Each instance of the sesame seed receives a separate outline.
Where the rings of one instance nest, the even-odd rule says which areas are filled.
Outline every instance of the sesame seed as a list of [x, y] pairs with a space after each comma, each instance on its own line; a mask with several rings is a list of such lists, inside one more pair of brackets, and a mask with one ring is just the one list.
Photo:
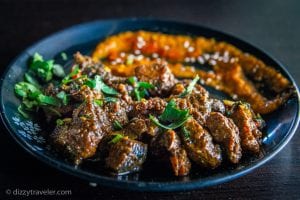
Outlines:
[[227, 51], [224, 52], [224, 57], [229, 57], [229, 52]]
[[140, 55], [136, 57], [136, 60], [140, 61], [145, 57], [142, 55]]
[[210, 55], [208, 54], [203, 54], [203, 56], [205, 60], [209, 60], [210, 59]]
[[144, 42], [144, 39], [140, 36], [138, 36], [137, 39], [137, 41], [142, 42]]
[[117, 63], [122, 63], [122, 59], [120, 58], [118, 58], [114, 61]]
[[190, 44], [189, 41], [186, 40], [184, 43], [184, 48], [188, 48]]
[[200, 64], [204, 64], [205, 62], [205, 61], [202, 56], [199, 56], [197, 59]]
[[188, 48], [188, 52], [192, 52], [196, 49], [195, 48], [191, 46]]
[[120, 55], [121, 57], [125, 57], [127, 55], [123, 52], [121, 52]]
[[218, 64], [217, 63], [215, 60], [211, 60], [210, 59], [209, 64], [214, 65]]
[[135, 50], [134, 53], [135, 54], [137, 55], [141, 53], [141, 51], [139, 50]]
[[191, 57], [190, 60], [193, 64], [194, 63], [196, 62], [196, 59], [193, 57]]
[[216, 60], [217, 59], [219, 58], [219, 52], [215, 52], [217, 53], [213, 54], [212, 58]]
[[229, 59], [229, 57], [224, 57], [223, 60], [224, 63], [228, 63]]
[[184, 60], [184, 62], [190, 62], [190, 58], [188, 57], [187, 56]]
[[158, 58], [160, 56], [156, 53], [153, 53], [152, 56], [154, 58]]
[[170, 46], [166, 45], [164, 47], [165, 50], [169, 50], [170, 48]]

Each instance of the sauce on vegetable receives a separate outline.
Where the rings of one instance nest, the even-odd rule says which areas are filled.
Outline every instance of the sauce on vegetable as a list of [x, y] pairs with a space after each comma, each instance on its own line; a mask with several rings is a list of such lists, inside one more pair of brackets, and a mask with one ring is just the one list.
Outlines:
[[[201, 83], [222, 91], [230, 95], [234, 100], [238, 99], [250, 103], [255, 112], [263, 114], [269, 113], [275, 110], [287, 100], [294, 90], [289, 82], [283, 75], [254, 56], [244, 52], [229, 43], [217, 41], [212, 38], [184, 36], [185, 35], [173, 35], [161, 33], [144, 31], [139, 31], [135, 32], [124, 32], [107, 38], [98, 44], [96, 48], [92, 54], [92, 58], [96, 61], [100, 60], [110, 69], [113, 74], [121, 76], [130, 76], [134, 74], [135, 67], [141, 65], [148, 65], [152, 63], [167, 63], [173, 74], [179, 78], [193, 78], [198, 74], [201, 79]], [[261, 91], [267, 89], [272, 95], [267, 98]]]

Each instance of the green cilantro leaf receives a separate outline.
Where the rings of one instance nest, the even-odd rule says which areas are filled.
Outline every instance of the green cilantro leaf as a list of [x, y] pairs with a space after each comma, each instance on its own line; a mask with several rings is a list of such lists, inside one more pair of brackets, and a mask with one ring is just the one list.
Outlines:
[[184, 92], [179, 95], [180, 98], [184, 97], [192, 92], [192, 91], [199, 79], [200, 79], [198, 75], [189, 83], [189, 84], [187, 88], [186, 88]]
[[110, 144], [116, 144], [117, 143], [125, 137], [123, 135], [118, 133], [119, 134], [115, 134], [114, 138], [109, 142], [107, 143]]
[[67, 61], [68, 59], [68, 57], [66, 53], [65, 52], [61, 52], [61, 55], [60, 53], [62, 60]]
[[163, 128], [164, 129], [174, 129], [178, 128], [184, 124], [189, 118], [191, 116], [188, 116], [184, 118], [179, 121], [171, 123], [167, 125], [165, 125], [161, 123], [160, 122], [157, 118], [152, 115], [149, 115], [149, 119], [156, 125], [159, 127]]
[[60, 64], [54, 64], [53, 67], [53, 74], [58, 77], [61, 78], [65, 77], [66, 76], [63, 68]]
[[122, 130], [123, 128], [123, 127], [120, 123], [120, 122], [116, 120], [113, 122], [113, 126], [115, 130]]
[[189, 111], [187, 109], [181, 110], [177, 108], [176, 109], [176, 104], [174, 100], [173, 99], [169, 101], [164, 111], [160, 116], [159, 119], [164, 122], [170, 122], [177, 121], [184, 118], [189, 115]]
[[103, 93], [108, 95], [115, 96], [119, 94], [114, 88], [110, 87], [104, 83], [99, 75], [96, 75], [94, 79], [95, 80], [89, 79], [85, 82], [85, 86], [86, 85], [89, 87], [98, 91], [102, 91]]
[[155, 86], [150, 83], [146, 82], [138, 82], [136, 77], [132, 76], [133, 77], [129, 77], [127, 80], [134, 88], [133, 93], [136, 100], [139, 101], [146, 96], [148, 96], [148, 91], [146, 90], [151, 89], [155, 88], [153, 87]]
[[62, 84], [68, 84], [68, 83], [73, 81], [72, 77], [76, 75], [80, 72], [79, 66], [77, 65], [76, 64], [73, 68], [73, 70], [62, 80]]
[[182, 110], [177, 108], [174, 100], [171, 100], [167, 105], [163, 113], [158, 117], [160, 119], [158, 119], [152, 115], [149, 115], [150, 120], [155, 124], [160, 127], [166, 129], [175, 129], [181, 126], [187, 121], [190, 116], [188, 110]]
[[60, 92], [55, 96], [60, 99], [61, 99], [61, 100], [63, 104], [63, 105], [67, 105], [68, 103], [68, 98], [67, 94], [63, 91]]
[[99, 99], [95, 99], [94, 102], [96, 105], [101, 106], [103, 105], [103, 100]]

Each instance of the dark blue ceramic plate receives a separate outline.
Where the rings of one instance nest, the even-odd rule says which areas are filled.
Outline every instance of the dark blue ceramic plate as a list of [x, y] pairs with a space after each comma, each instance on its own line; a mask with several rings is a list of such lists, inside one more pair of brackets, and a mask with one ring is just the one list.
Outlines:
[[[224, 33], [199, 26], [168, 21], [137, 19], [125, 19], [117, 20], [97, 21], [74, 26], [54, 34], [38, 42], [21, 53], [8, 67], [1, 80], [1, 117], [8, 131], [15, 140], [27, 151], [39, 159], [52, 166], [58, 169], [92, 182], [109, 186], [135, 190], [154, 191], [165, 191], [186, 190], [200, 188], [217, 184], [234, 179], [246, 174], [263, 164], [274, 156], [289, 142], [296, 130], [299, 120], [299, 92], [297, 91], [296, 97], [292, 98], [283, 106], [273, 113], [264, 117], [267, 123], [266, 134], [264, 141], [262, 154], [257, 157], [245, 157], [238, 166], [226, 165], [214, 171], [205, 171], [197, 169], [193, 170], [189, 176], [178, 178], [160, 170], [158, 166], [145, 165], [143, 172], [122, 176], [112, 176], [107, 174], [96, 165], [92, 164], [87, 164], [76, 168], [62, 158], [52, 152], [50, 148], [45, 141], [41, 119], [36, 118], [28, 119], [22, 118], [18, 112], [17, 108], [20, 103], [19, 99], [14, 95], [14, 87], [15, 83], [22, 80], [27, 67], [26, 63], [29, 57], [37, 51], [46, 58], [55, 58], [59, 62], [61, 51], [66, 52], [69, 56], [78, 51], [84, 54], [90, 53], [98, 42], [109, 35], [129, 30], [141, 30], [139, 29], [177, 34], [200, 35], [226, 41], [238, 47], [244, 51], [253, 54], [278, 70], [292, 82], [296, 89], [296, 84], [290, 75], [281, 64], [266, 53], [246, 42]], [[216, 96], [221, 94], [212, 92]]]

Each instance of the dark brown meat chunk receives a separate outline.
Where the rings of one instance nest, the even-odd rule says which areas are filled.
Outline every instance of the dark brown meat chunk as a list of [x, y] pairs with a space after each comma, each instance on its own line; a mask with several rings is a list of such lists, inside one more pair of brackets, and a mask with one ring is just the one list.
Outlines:
[[191, 166], [191, 164], [187, 155], [186, 150], [182, 147], [180, 139], [178, 135], [173, 130], [169, 130], [160, 134], [152, 141], [151, 145], [152, 153], [159, 159], [169, 163], [169, 164], [172, 168], [173, 171], [176, 176], [183, 176], [188, 174], [190, 170]]
[[111, 78], [112, 76], [110, 72], [105, 70], [103, 65], [99, 62], [94, 62], [91, 57], [82, 55], [81, 53], [77, 52], [74, 56], [75, 64], [78, 65], [81, 70], [82, 74], [84, 74], [90, 77], [91, 77], [97, 74], [98, 75], [100, 75], [103, 79], [107, 80]]
[[148, 118], [149, 114], [156, 115], [162, 114], [163, 110], [164, 111], [166, 104], [167, 104], [165, 100], [161, 99], [162, 98], [154, 97], [156, 98], [151, 98], [147, 100], [137, 102], [133, 102], [131, 110], [129, 114], [129, 116], [133, 117], [144, 118]]
[[94, 105], [92, 99], [87, 99], [87, 101], [79, 106], [78, 108], [73, 111], [72, 119], [65, 121], [63, 125], [57, 126], [51, 136], [53, 142], [56, 147], [65, 153], [66, 153], [69, 158], [74, 161], [75, 164], [79, 164], [83, 158], [84, 159], [93, 156], [97, 148], [99, 142], [105, 133], [102, 127], [108, 126], [107, 120], [102, 110], [98, 107]]
[[[129, 120], [128, 121], [127, 113], [129, 108], [128, 107], [129, 105], [124, 101], [120, 99], [120, 100], [116, 102], [112, 102], [106, 103], [103, 107], [104, 112], [110, 123], [112, 124], [117, 121], [118, 122], [123, 126], [127, 124]], [[108, 131], [109, 133], [109, 130]]]
[[229, 160], [233, 163], [238, 163], [242, 155], [242, 150], [240, 144], [239, 130], [238, 129], [231, 119], [230, 119], [226, 117], [220, 113], [215, 112], [211, 112], [206, 121], [206, 125], [208, 128], [213, 138], [216, 142], [221, 144], [225, 147]]
[[177, 107], [180, 109], [188, 109], [190, 114], [202, 125], [204, 126], [207, 115], [211, 112], [211, 108], [212, 102], [210, 98], [209, 100], [209, 95], [207, 91], [201, 86], [200, 85], [196, 85], [191, 94], [189, 94], [186, 96], [182, 98], [178, 98], [178, 97], [173, 98], [176, 103]]
[[233, 107], [231, 111], [229, 116], [231, 117], [239, 129], [241, 141], [242, 148], [244, 151], [248, 151], [254, 153], [258, 153], [260, 149], [260, 140], [262, 136], [262, 134], [257, 125], [253, 119], [254, 115], [253, 112], [249, 106], [245, 104], [236, 103]]
[[222, 160], [221, 154], [221, 150], [219, 146], [213, 143], [213, 139], [211, 135], [194, 119], [190, 118], [184, 125], [181, 132], [181, 137], [187, 151], [189, 157], [195, 162], [201, 166], [214, 169], [220, 165]]
[[108, 168], [119, 174], [122, 174], [140, 170], [146, 158], [147, 152], [147, 145], [141, 142], [124, 137], [121, 140], [114, 144], [111, 144], [109, 149], [109, 153], [105, 163], [107, 168]]
[[145, 141], [147, 144], [149, 140], [150, 140], [155, 136], [156, 136], [159, 130], [159, 128], [155, 125], [148, 119], [147, 118], [143, 119], [139, 118], [134, 118], [130, 120], [130, 121], [125, 127], [122, 131], [124, 134], [125, 135], [132, 139], [137, 139], [140, 141]]
[[141, 138], [143, 134], [144, 133], [148, 131], [148, 127], [146, 121], [144, 119], [134, 118], [127, 124], [127, 125], [124, 129], [124, 133], [127, 137], [128, 136], [133, 139], [141, 139]]
[[176, 82], [176, 80], [174, 76], [166, 64], [159, 64], [155, 63], [149, 66], [144, 65], [136, 67], [135, 70], [135, 74], [139, 81], [149, 82], [150, 83], [154, 85], [155, 87], [154, 89], [150, 90], [150, 93], [155, 96], [167, 96], [170, 92], [170, 91]]
[[216, 99], [211, 99], [211, 110], [215, 112], [219, 112], [223, 114], [225, 113], [225, 107], [224, 103], [220, 100]]

